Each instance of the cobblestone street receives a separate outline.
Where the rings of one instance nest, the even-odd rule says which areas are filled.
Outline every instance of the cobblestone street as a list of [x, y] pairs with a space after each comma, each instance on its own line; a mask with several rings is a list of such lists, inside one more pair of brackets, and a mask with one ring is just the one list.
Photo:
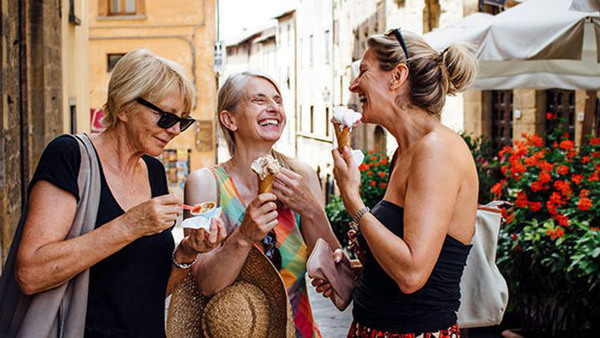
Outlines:
[[307, 281], [309, 293], [309, 298], [312, 306], [313, 314], [324, 338], [333, 338], [346, 337], [352, 320], [352, 304], [342, 312], [337, 309], [330, 300], [317, 293], [312, 286], [309, 279], [309, 281]]

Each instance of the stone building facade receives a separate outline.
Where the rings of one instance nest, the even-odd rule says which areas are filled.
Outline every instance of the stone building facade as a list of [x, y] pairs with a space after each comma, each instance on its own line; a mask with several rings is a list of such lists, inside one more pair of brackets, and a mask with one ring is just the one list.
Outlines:
[[[72, 83], [86, 77], [87, 69], [79, 66], [87, 60], [80, 60], [79, 50], [87, 48], [86, 32], [87, 28], [86, 1], [82, 0], [61, 1], [57, 0], [40, 1], [32, 0], [5, 0], [0, 4], [1, 20], [1, 65], [0, 86], [2, 94], [0, 111], [0, 262], [4, 262], [26, 199], [27, 187], [41, 153], [48, 142], [61, 133], [71, 132], [71, 119], [77, 119], [77, 111], [72, 112], [67, 109], [69, 100], [85, 105], [86, 87], [78, 91], [69, 91], [79, 85]], [[78, 59], [79, 63], [68, 64], [73, 59]], [[78, 74], [76, 79], [68, 74]], [[72, 50], [67, 57], [67, 49]]]
[[196, 103], [191, 115], [199, 121], [168, 144], [162, 159], [166, 167], [169, 186], [173, 192], [180, 193], [185, 179], [190, 171], [215, 163], [215, 131], [214, 114], [216, 98], [216, 75], [213, 69], [213, 51], [215, 40], [215, 0], [185, 0], [177, 1], [145, 0], [125, 0], [119, 1], [95, 0], [89, 2], [90, 31], [89, 36], [89, 59], [90, 115], [96, 119], [93, 132], [102, 127], [96, 123], [106, 99], [106, 93], [112, 68], [121, 56], [133, 49], [145, 48], [160, 56], [176, 61], [184, 67], [196, 87]]

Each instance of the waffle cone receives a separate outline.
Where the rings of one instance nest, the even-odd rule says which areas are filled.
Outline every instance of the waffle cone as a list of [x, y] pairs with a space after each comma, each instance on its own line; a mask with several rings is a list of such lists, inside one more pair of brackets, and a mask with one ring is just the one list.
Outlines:
[[340, 151], [343, 150], [343, 147], [346, 146], [350, 147], [350, 129], [342, 124], [334, 123], [334, 128], [338, 145], [338, 148]]
[[261, 180], [259, 177], [259, 194], [264, 193], [271, 192], [273, 183], [274, 175], [268, 175], [263, 179]]

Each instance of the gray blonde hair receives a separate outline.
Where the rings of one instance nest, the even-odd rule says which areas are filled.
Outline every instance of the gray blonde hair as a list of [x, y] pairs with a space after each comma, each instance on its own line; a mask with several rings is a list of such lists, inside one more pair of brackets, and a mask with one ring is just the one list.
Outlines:
[[[453, 44], [449, 46], [440, 53], [436, 51], [419, 36], [413, 33], [402, 31], [410, 57], [407, 59], [404, 50], [394, 36], [376, 35], [369, 37], [367, 41], [368, 46], [373, 49], [382, 71], [389, 71], [395, 68], [399, 63], [405, 63], [409, 70], [409, 99], [411, 104], [427, 111], [431, 114], [439, 118], [445, 103], [446, 95], [453, 95], [464, 90], [470, 86], [475, 78], [477, 70], [477, 62], [475, 57], [465, 45]], [[402, 98], [398, 97], [395, 102], [401, 102]]]
[[104, 115], [102, 122], [107, 129], [113, 128], [117, 123], [117, 115], [121, 112], [135, 109], [136, 99], [141, 97], [153, 102], [159, 101], [172, 94], [179, 93], [184, 101], [184, 111], [189, 113], [193, 108], [195, 97], [195, 91], [194, 86], [187, 76], [183, 66], [173, 61], [157, 56], [146, 49], [136, 49], [128, 53], [117, 62], [113, 70], [108, 87], [107, 100], [103, 107]]
[[[225, 110], [233, 114], [237, 113], [238, 106], [245, 94], [247, 85], [250, 79], [255, 78], [261, 78], [271, 83], [274, 87], [279, 95], [281, 95], [281, 90], [275, 81], [270, 77], [264, 73], [253, 71], [245, 71], [233, 74], [228, 77], [218, 91], [217, 114], [217, 118], [219, 125], [219, 130], [227, 145], [230, 156], [234, 156], [236, 152], [235, 136], [232, 131], [225, 127], [220, 118], [220, 112]], [[279, 162], [283, 166], [296, 172], [299, 167], [296, 161], [272, 149], [271, 153]]]

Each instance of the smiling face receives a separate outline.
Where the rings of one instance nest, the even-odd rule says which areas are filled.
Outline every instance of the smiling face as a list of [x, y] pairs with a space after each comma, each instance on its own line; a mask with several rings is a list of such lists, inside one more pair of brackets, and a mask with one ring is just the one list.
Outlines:
[[245, 92], [237, 107], [236, 111], [233, 115], [235, 120], [235, 134], [236, 142], [257, 141], [261, 141], [276, 142], [281, 136], [286, 120], [281, 96], [273, 84], [267, 80], [259, 77], [252, 77], [248, 81], [245, 87]]
[[[179, 122], [167, 129], [160, 128], [157, 123], [161, 115], [153, 110], [144, 106], [137, 104], [134, 112], [121, 114], [121, 119], [125, 122], [125, 126], [130, 141], [135, 149], [137, 149], [152, 156], [157, 156], [161, 154], [168, 143], [176, 136], [180, 134]], [[180, 117], [186, 117], [183, 112], [185, 107], [183, 98], [178, 92], [177, 94], [169, 95], [160, 100], [150, 102], [162, 110], [176, 115]]]
[[375, 53], [370, 47], [364, 53], [360, 66], [360, 73], [352, 82], [349, 87], [350, 91], [357, 94], [362, 105], [362, 122], [369, 123], [378, 123], [380, 114], [384, 112], [386, 107], [389, 107], [390, 99], [392, 103], [394, 99], [394, 94], [389, 87], [392, 80], [392, 71], [382, 71], [376, 58]]

